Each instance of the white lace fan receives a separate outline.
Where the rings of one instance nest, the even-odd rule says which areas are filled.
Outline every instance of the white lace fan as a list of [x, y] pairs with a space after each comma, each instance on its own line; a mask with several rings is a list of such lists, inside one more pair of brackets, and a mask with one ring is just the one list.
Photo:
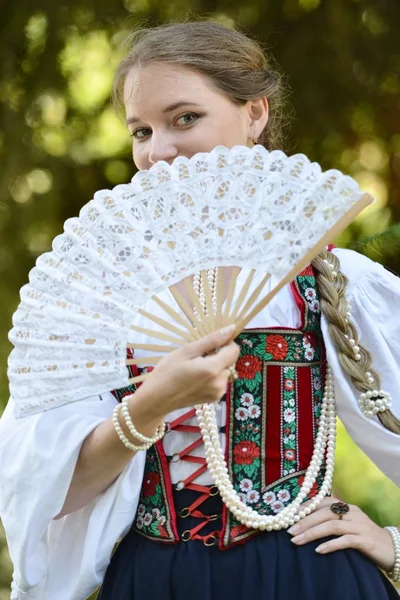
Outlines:
[[[129, 385], [127, 364], [155, 364], [163, 354], [224, 325], [235, 323], [237, 335], [275, 294], [303, 268], [373, 200], [368, 194], [363, 194], [354, 180], [336, 170], [323, 173], [318, 163], [311, 163], [304, 154], [288, 157], [280, 151], [267, 152], [262, 146], [225, 148], [219, 145], [210, 153], [198, 153], [190, 159], [178, 157], [171, 166], [161, 161], [148, 170], [137, 173], [129, 184], [98, 192], [82, 209], [79, 216], [65, 221], [64, 233], [55, 238], [52, 251], [39, 257], [29, 276], [29, 283], [21, 289], [21, 302], [15, 314], [9, 338], [15, 347], [9, 358], [10, 390], [16, 404], [16, 416], [22, 416]], [[213, 310], [206, 269], [219, 269], [216, 305]], [[205, 312], [194, 290], [192, 275], [201, 270], [207, 308]], [[127, 347], [152, 353], [151, 357], [127, 359]], [[241, 269], [249, 271], [239, 290], [235, 289]], [[265, 285], [271, 275], [278, 284], [263, 294]], [[137, 315], [147, 318], [148, 327], [137, 326]], [[146, 311], [150, 300], [158, 315]], [[166, 290], [172, 302], [165, 301]]]

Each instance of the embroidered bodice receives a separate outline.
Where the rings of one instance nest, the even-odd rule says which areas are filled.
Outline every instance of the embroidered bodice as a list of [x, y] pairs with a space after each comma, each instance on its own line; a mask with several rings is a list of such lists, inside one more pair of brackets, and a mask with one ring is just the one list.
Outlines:
[[[300, 324], [297, 328], [281, 327], [252, 327], [244, 331], [236, 340], [242, 349], [236, 366], [240, 378], [233, 385], [229, 384], [218, 413], [220, 435], [232, 481], [243, 500], [262, 514], [276, 514], [297, 495], [312, 454], [322, 396], [324, 348], [320, 326], [320, 309], [313, 270], [308, 266], [289, 288], [300, 314]], [[177, 541], [177, 535], [171, 491], [186, 489], [198, 492], [198, 499], [186, 509], [200, 518], [199, 526], [190, 532], [191, 538], [201, 537], [201, 529], [207, 522], [207, 517], [201, 513], [201, 505], [212, 494], [217, 493], [207, 469], [202, 439], [193, 409], [178, 411], [167, 417], [167, 432], [163, 440], [148, 450], [140, 502], [134, 526], [140, 534], [166, 541]], [[253, 534], [246, 527], [235, 521], [229, 511], [225, 511], [224, 528], [220, 542], [223, 546], [228, 546]], [[130, 387], [116, 392], [119, 399], [132, 391]], [[318, 490], [318, 481], [310, 493], [312, 497]]]

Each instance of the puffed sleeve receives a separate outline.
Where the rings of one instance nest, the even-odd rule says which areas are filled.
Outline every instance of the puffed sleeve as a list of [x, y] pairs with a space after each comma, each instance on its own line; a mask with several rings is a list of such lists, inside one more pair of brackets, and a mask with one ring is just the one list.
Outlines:
[[[353, 251], [341, 249], [333, 250], [341, 262], [341, 270], [349, 279], [348, 299], [351, 305], [352, 319], [359, 333], [361, 345], [372, 353], [373, 367], [380, 375], [382, 389], [390, 393], [392, 397], [392, 411], [400, 419], [400, 279], [380, 265]], [[357, 444], [371, 459], [387, 477], [400, 487], [400, 436], [389, 431], [382, 425], [376, 416], [369, 418], [363, 415], [358, 405], [359, 392], [352, 384], [348, 376], [344, 374], [339, 362], [337, 353], [329, 337], [327, 320], [323, 316], [322, 325], [328, 360], [334, 373], [337, 408], [338, 414], [348, 432]]]
[[22, 418], [15, 419], [12, 399], [8, 404], [0, 422], [0, 515], [4, 525], [14, 570], [11, 599], [16, 600], [84, 600], [102, 581], [115, 543], [127, 533], [135, 514], [144, 471], [144, 452], [138, 453], [111, 486], [88, 505], [58, 520], [53, 520], [62, 509], [83, 441], [96, 426], [111, 415], [116, 402], [112, 394], [108, 393]]

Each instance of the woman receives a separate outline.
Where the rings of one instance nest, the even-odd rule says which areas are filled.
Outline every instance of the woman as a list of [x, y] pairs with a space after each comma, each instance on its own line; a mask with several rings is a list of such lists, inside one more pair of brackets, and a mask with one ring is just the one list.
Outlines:
[[[244, 502], [267, 514], [277, 514], [299, 492], [309, 465], [321, 415], [325, 352], [333, 373], [338, 413], [355, 441], [398, 486], [400, 457], [397, 383], [400, 375], [399, 320], [400, 281], [380, 266], [353, 252], [331, 248], [323, 253], [289, 286], [285, 287], [234, 342], [231, 329], [214, 333], [165, 357], [139, 389], [123, 389], [16, 420], [11, 400], [1, 421], [0, 466], [2, 480], [1, 511], [15, 568], [12, 599], [82, 600], [101, 582], [101, 600], [251, 599], [273, 600], [326, 598], [359, 600], [397, 598], [396, 591], [378, 568], [391, 572], [398, 565], [399, 549], [395, 550], [396, 533], [378, 527], [355, 506], [338, 505], [328, 496], [316, 507], [312, 500], [323, 484], [319, 478], [309, 493], [301, 519], [289, 529], [257, 532], [234, 520], [221, 501], [206, 466], [199, 427], [191, 406], [219, 401], [220, 442], [226, 447], [231, 477]], [[160, 159], [170, 163], [176, 158], [223, 146], [263, 144], [270, 150], [278, 143], [281, 82], [257, 45], [240, 33], [210, 22], [173, 24], [137, 34], [133, 49], [118, 70], [116, 89], [122, 89], [128, 127], [133, 139], [133, 159], [138, 169], [148, 169]], [[380, 381], [385, 390], [392, 393], [394, 408], [371, 419], [358, 408], [358, 394]], [[130, 450], [162, 430], [161, 422], [169, 423], [163, 440], [149, 446], [147, 453]], [[235, 362], [238, 378], [229, 384]], [[125, 397], [124, 410], [114, 409]], [[263, 346], [262, 359], [253, 349]], [[123, 539], [112, 557], [113, 544]]]

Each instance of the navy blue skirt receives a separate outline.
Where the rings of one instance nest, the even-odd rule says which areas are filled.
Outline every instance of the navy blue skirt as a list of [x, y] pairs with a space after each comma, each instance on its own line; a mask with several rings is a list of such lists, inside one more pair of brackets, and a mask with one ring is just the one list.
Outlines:
[[[131, 530], [121, 542], [113, 555], [97, 600], [342, 600], [399, 600], [399, 595], [387, 579], [371, 561], [359, 552], [351, 549], [339, 551], [326, 555], [320, 555], [314, 550], [324, 539], [298, 547], [291, 543], [291, 535], [284, 531], [263, 532], [243, 544], [221, 552], [218, 545], [207, 547], [199, 540], [169, 544], [154, 542]], [[174, 494], [177, 513], [198, 497], [197, 493], [184, 490]], [[210, 498], [200, 507], [204, 514], [221, 514], [221, 500], [218, 495]], [[200, 520], [190, 517], [178, 520], [178, 528], [180, 533], [197, 525]], [[218, 531], [220, 521], [214, 521], [206, 526]], [[200, 534], [208, 533], [206, 527]]]

